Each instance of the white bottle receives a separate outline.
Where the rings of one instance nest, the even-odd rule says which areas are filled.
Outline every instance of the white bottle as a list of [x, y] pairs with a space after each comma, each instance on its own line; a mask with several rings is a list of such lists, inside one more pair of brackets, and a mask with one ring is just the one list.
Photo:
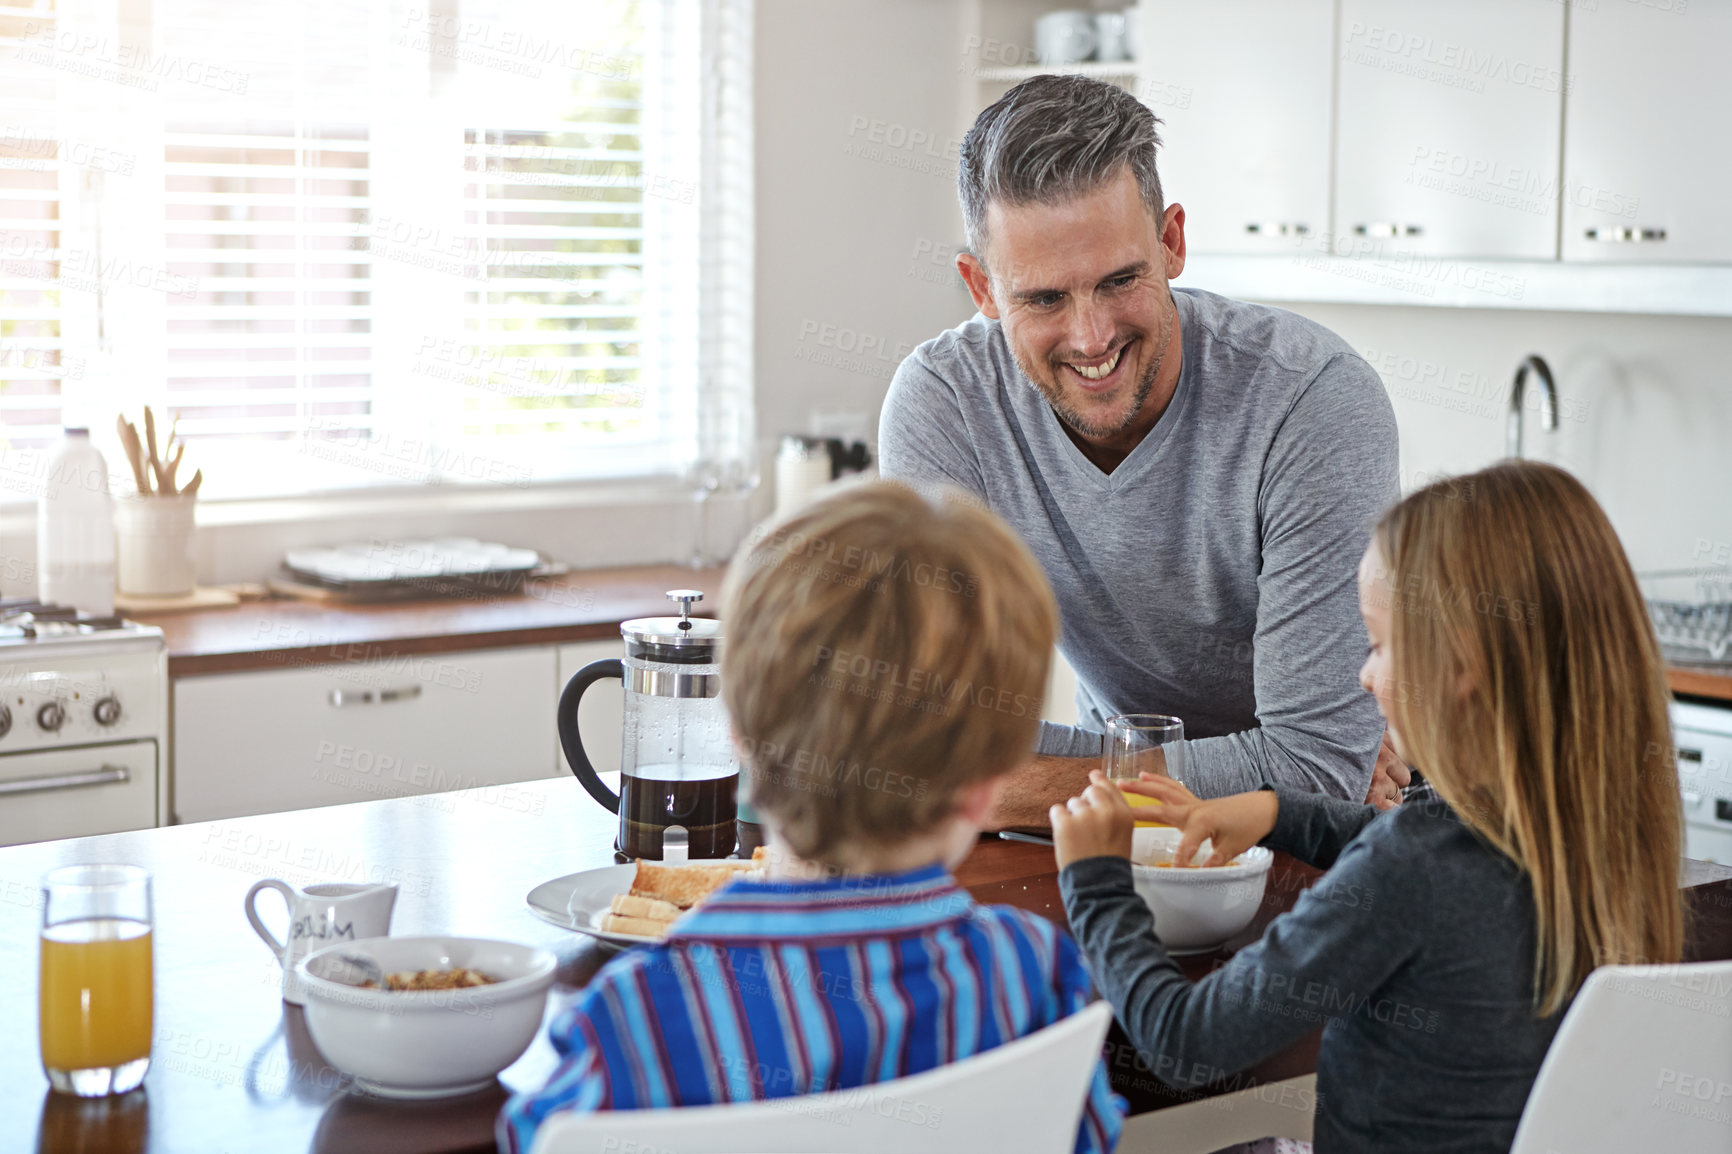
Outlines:
[[815, 494], [832, 480], [832, 462], [824, 439], [791, 434], [783, 436], [775, 464], [776, 480], [774, 516], [779, 518], [806, 504]]
[[40, 600], [98, 615], [112, 615], [115, 584], [115, 540], [106, 462], [89, 437], [88, 428], [67, 428], [62, 446], [49, 465], [38, 513], [38, 596]]

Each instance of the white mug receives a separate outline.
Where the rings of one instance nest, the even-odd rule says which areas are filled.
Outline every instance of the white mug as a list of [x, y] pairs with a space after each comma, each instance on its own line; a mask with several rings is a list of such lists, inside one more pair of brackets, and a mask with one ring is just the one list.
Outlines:
[[1100, 61], [1124, 61], [1130, 58], [1127, 43], [1127, 12], [1096, 12], [1093, 17], [1096, 36], [1096, 47], [1095, 58]]
[[1048, 66], [1072, 64], [1087, 61], [1096, 48], [1096, 35], [1093, 15], [1089, 12], [1073, 10], [1062, 10], [1044, 14], [1035, 23], [1036, 49], [1040, 64]]
[[[397, 893], [395, 884], [312, 884], [302, 891], [279, 879], [260, 880], [249, 889], [244, 904], [250, 924], [278, 958], [283, 970], [282, 1000], [295, 1005], [304, 1004], [305, 997], [295, 973], [296, 963], [312, 950], [343, 941], [387, 936]], [[255, 909], [256, 896], [266, 887], [282, 893], [291, 919], [287, 943], [280, 941], [264, 926]]]

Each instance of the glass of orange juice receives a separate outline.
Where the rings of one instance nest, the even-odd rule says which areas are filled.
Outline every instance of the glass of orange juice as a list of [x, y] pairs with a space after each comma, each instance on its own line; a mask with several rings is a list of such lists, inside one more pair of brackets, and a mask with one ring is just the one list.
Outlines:
[[43, 880], [43, 920], [40, 941], [40, 1046], [43, 1065], [54, 1091], [85, 1097], [125, 1093], [142, 1083], [149, 1065], [153, 1024], [152, 896], [150, 875], [143, 868], [127, 865], [75, 865], [52, 870]]
[[[1108, 718], [1102, 752], [1102, 772], [1112, 781], [1137, 780], [1142, 772], [1148, 772], [1183, 781], [1185, 751], [1183, 721], [1175, 716], [1156, 714], [1128, 714]], [[1159, 800], [1128, 792], [1125, 797], [1133, 808], [1159, 807]], [[1145, 818], [1138, 821], [1137, 825], [1161, 825], [1165, 823]]]

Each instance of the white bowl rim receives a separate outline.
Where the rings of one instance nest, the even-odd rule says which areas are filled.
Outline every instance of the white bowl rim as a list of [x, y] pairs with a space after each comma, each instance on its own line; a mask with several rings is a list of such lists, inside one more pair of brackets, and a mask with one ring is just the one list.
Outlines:
[[1195, 885], [1246, 880], [1263, 875], [1272, 867], [1274, 853], [1264, 846], [1253, 846], [1239, 854], [1240, 864], [1215, 867], [1187, 867], [1147, 865], [1131, 862], [1133, 877], [1182, 885]]
[[[449, 1001], [453, 995], [480, 996], [490, 999], [509, 998], [550, 984], [559, 961], [551, 951], [522, 943], [503, 940], [434, 934], [430, 935], [383, 936], [330, 945], [310, 952], [296, 963], [296, 971], [307, 993], [340, 999], [349, 1004], [371, 1008], [375, 1000], [381, 1009], [389, 1005], [408, 1009], [423, 1006], [434, 1007], [439, 1000]], [[370, 957], [362, 947], [381, 940], [397, 943], [454, 942], [528, 950], [531, 954], [531, 968], [528, 973], [482, 986], [435, 990], [393, 991], [366, 988], [336, 981], [311, 972], [308, 967], [314, 959], [339, 952], [360, 952]]]

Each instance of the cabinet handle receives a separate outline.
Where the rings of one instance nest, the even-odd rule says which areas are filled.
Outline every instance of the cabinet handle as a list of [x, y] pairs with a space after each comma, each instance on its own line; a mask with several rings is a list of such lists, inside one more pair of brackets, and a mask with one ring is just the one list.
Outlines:
[[0, 795], [12, 795], [36, 792], [44, 792], [130, 781], [130, 772], [127, 768], [105, 765], [96, 770], [69, 774], [51, 775], [0, 782]]
[[1665, 229], [1621, 227], [1607, 227], [1605, 228], [1589, 228], [1583, 231], [1587, 240], [1620, 243], [1664, 242], [1668, 236]]
[[337, 689], [330, 691], [328, 700], [332, 707], [339, 708], [357, 705], [380, 704], [413, 699], [421, 697], [423, 687], [417, 684], [398, 688], [374, 690], [349, 690]]
[[1311, 231], [1308, 225], [1302, 222], [1284, 222], [1248, 222], [1245, 227], [1247, 233], [1257, 235], [1286, 236], [1308, 236]]
[[1422, 235], [1423, 231], [1422, 227], [1416, 224], [1401, 224], [1397, 222], [1376, 221], [1354, 224], [1354, 231], [1357, 235], [1383, 238], [1412, 237]]

